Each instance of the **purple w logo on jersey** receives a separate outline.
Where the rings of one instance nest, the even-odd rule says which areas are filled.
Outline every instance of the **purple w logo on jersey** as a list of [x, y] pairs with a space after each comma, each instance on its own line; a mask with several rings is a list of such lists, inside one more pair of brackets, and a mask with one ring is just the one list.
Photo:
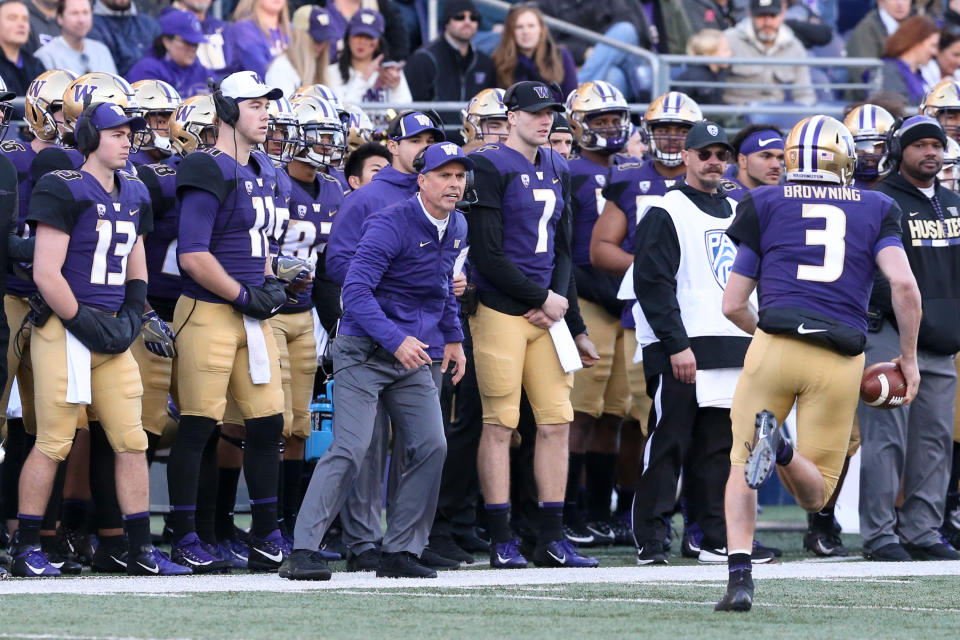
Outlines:
[[736, 257], [737, 250], [732, 240], [726, 235], [724, 230], [710, 230], [705, 233], [705, 241], [707, 253], [715, 278], [721, 288], [725, 288]]

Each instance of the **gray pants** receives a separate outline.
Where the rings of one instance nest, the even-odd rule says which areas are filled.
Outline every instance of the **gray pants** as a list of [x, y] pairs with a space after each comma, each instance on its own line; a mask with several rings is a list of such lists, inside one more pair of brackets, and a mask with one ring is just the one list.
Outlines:
[[333, 351], [336, 380], [334, 387], [334, 439], [329, 451], [318, 461], [297, 519], [294, 549], [317, 550], [325, 532], [351, 492], [374, 436], [378, 404], [385, 406], [402, 444], [398, 464], [399, 473], [393, 501], [388, 507], [388, 521], [382, 547], [385, 552], [407, 551], [419, 556], [425, 546], [435, 512], [446, 446], [437, 390], [429, 367], [408, 371], [393, 357], [368, 338], [341, 335], [334, 340]]
[[[857, 412], [861, 435], [860, 512], [860, 530], [866, 551], [873, 551], [885, 545], [896, 542], [926, 546], [938, 543], [951, 467], [955, 390], [957, 382], [953, 356], [919, 350], [918, 357], [921, 380], [918, 395], [910, 406], [889, 410], [874, 409], [861, 402]], [[899, 335], [886, 321], [880, 333], [867, 334], [866, 365], [891, 360], [900, 354]], [[898, 510], [894, 506], [903, 480], [904, 502]]]

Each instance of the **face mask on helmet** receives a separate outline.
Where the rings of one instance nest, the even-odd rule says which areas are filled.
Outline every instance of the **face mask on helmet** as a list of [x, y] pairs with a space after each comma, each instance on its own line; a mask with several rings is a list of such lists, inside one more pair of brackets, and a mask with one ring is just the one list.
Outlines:
[[302, 128], [301, 148], [306, 152], [300, 156], [317, 169], [328, 167], [338, 168], [342, 164], [346, 150], [346, 143], [344, 134], [342, 130], [314, 125], [308, 125]]
[[668, 167], [676, 167], [683, 164], [682, 152], [687, 134], [693, 126], [679, 123], [660, 123], [651, 125], [648, 133], [650, 153], [657, 162]]
[[607, 154], [617, 153], [625, 147], [629, 139], [631, 128], [628, 111], [589, 114], [584, 121], [583, 131], [578, 142], [581, 148]]
[[861, 138], [855, 140], [856, 162], [854, 173], [855, 178], [868, 181], [878, 178], [880, 174], [879, 168], [881, 161], [886, 154], [886, 138]]

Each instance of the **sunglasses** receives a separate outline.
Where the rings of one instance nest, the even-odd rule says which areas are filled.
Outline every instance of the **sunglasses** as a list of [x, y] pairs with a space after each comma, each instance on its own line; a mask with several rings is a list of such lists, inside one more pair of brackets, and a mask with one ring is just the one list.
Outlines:
[[475, 23], [480, 23], [481, 17], [479, 14], [471, 12], [460, 12], [451, 17], [455, 21], [460, 21], [469, 20]]
[[713, 150], [705, 149], [696, 150], [700, 161], [705, 162], [709, 160], [714, 155], [719, 161], [726, 163], [731, 161], [732, 155], [730, 151], [726, 149]]

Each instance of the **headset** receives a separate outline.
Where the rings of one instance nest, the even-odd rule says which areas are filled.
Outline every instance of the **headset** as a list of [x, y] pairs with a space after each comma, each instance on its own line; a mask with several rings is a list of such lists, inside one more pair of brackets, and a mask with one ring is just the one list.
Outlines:
[[234, 127], [240, 115], [238, 103], [235, 99], [224, 95], [219, 85], [212, 78], [208, 78], [207, 83], [211, 91], [217, 115], [222, 122]]
[[77, 150], [86, 157], [92, 153], [98, 148], [100, 141], [100, 132], [93, 124], [92, 119], [95, 111], [104, 102], [91, 103], [91, 98], [89, 94], [84, 98], [84, 108], [77, 120], [74, 134]]
[[901, 142], [902, 126], [907, 118], [900, 117], [895, 120], [893, 126], [888, 130], [886, 151], [888, 163], [893, 164], [899, 164], [902, 159], [902, 146]]
[[436, 128], [442, 132], [444, 131], [444, 124], [438, 113], [431, 108], [426, 110], [405, 110], [401, 112], [390, 121], [386, 131], [388, 139], [396, 140], [400, 137], [401, 133], [400, 129], [403, 118], [414, 113], [421, 113], [428, 117]]

